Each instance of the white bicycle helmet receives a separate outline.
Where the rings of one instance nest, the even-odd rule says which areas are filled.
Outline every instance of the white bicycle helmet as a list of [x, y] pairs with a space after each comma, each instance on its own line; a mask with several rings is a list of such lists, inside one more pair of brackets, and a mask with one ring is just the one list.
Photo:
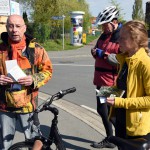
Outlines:
[[112, 21], [112, 19], [117, 18], [118, 18], [119, 14], [119, 12], [116, 7], [117, 6], [108, 6], [110, 7], [106, 7], [103, 11], [104, 12], [100, 12], [96, 19], [95, 25], [96, 24], [97, 25], [98, 24], [99, 25], [103, 25], [101, 24], [107, 23]]

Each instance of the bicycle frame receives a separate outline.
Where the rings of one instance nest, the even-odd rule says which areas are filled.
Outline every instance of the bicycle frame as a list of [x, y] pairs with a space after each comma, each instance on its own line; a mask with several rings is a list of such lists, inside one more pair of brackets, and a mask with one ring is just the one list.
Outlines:
[[[11, 150], [17, 150], [23, 148], [33, 148], [37, 147], [39, 149], [43, 149], [48, 150], [52, 149], [51, 148], [52, 143], [58, 150], [66, 150], [66, 148], [65, 148], [60, 134], [57, 126], [58, 122], [58, 116], [59, 112], [57, 108], [53, 107], [50, 106], [54, 100], [57, 100], [63, 97], [64, 95], [75, 92], [76, 90], [76, 88], [74, 87], [66, 90], [62, 90], [55, 94], [50, 98], [49, 98], [45, 101], [39, 106], [38, 107], [33, 113], [28, 120], [29, 122], [33, 121], [33, 125], [38, 128], [34, 128], [37, 129], [38, 129], [39, 136], [35, 137], [35, 139], [33, 140], [28, 140], [21, 142], [19, 142], [13, 145], [8, 149]], [[40, 123], [38, 117], [38, 113], [43, 112], [41, 111], [45, 111], [47, 110], [53, 113], [54, 117], [52, 120], [50, 132], [48, 138], [44, 136], [41, 132], [39, 127]], [[38, 140], [43, 143], [43, 147], [41, 143], [41, 147], [39, 148], [38, 147], [38, 142], [34, 142], [37, 141], [39, 141]], [[36, 130], [35, 131], [36, 133]]]
[[50, 132], [48, 138], [46, 138], [41, 135], [40, 139], [42, 139], [44, 149], [47, 148], [48, 148], [53, 144], [55, 139], [54, 140], [56, 131], [59, 135], [59, 131], [57, 126], [58, 122], [58, 116], [59, 112], [57, 108], [48, 106], [48, 107], [44, 109], [50, 111], [54, 114], [54, 117], [51, 124]]

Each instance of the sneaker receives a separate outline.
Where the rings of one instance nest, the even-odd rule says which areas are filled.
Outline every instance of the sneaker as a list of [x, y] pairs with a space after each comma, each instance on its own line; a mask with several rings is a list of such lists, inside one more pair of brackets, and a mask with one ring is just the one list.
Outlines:
[[98, 143], [99, 142], [95, 142], [91, 144], [91, 147], [98, 148], [115, 148], [116, 146], [112, 143], [110, 143], [107, 139], [106, 137], [105, 139]]

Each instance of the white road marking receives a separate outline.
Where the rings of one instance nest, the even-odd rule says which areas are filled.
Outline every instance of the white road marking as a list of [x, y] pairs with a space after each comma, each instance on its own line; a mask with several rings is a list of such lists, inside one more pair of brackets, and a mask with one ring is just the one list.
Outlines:
[[53, 66], [75, 66], [88, 67], [93, 67], [95, 65], [86, 65], [74, 64], [60, 63], [62, 64], [53, 64]]
[[55, 59], [60, 58], [73, 58], [86, 57], [93, 57], [90, 55], [76, 55], [72, 56], [62, 56], [58, 57], [60, 56], [55, 57], [54, 55], [54, 57], [52, 56], [49, 58], [53, 59], [57, 58]]
[[94, 109], [84, 105], [79, 105], [84, 108], [85, 108], [90, 111], [96, 114], [97, 114], [97, 111]]

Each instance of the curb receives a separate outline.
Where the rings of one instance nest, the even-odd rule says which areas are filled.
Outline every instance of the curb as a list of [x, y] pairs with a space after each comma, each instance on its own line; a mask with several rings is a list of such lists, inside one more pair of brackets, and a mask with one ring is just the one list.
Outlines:
[[[100, 116], [89, 110], [88, 110], [85, 108], [78, 105], [62, 99], [58, 100], [60, 101], [54, 101], [52, 104], [57, 107], [58, 107], [67, 112], [73, 116], [74, 116], [82, 121], [98, 132], [103, 136], [106, 137], [106, 135], [104, 127]], [[46, 94], [42, 92], [39, 92], [39, 98], [43, 100], [49, 99], [48, 98], [52, 96], [47, 94]]]

